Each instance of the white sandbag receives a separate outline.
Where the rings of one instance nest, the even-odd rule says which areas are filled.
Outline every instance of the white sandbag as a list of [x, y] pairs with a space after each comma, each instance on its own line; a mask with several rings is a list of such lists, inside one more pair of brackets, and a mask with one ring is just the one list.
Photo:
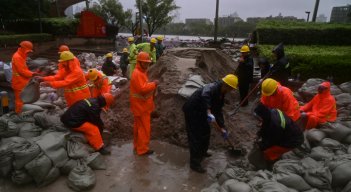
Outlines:
[[317, 129], [312, 129], [307, 131], [306, 136], [307, 140], [312, 144], [317, 144], [321, 141], [326, 137], [326, 133], [324, 133], [324, 132]]
[[48, 134], [42, 135], [40, 139], [36, 141], [36, 142], [47, 156], [51, 159], [56, 167], [60, 167], [64, 165], [68, 159], [67, 152], [65, 149], [66, 145], [66, 141], [65, 137], [67, 134], [60, 132], [49, 132]]
[[22, 169], [20, 170], [14, 170], [12, 173], [11, 179], [14, 184], [19, 185], [25, 185], [31, 183], [33, 180], [33, 178], [28, 174], [26, 170]]
[[88, 155], [85, 159], [87, 165], [94, 170], [106, 170], [107, 168], [106, 163], [104, 159], [100, 153], [98, 152], [96, 152]]
[[234, 179], [230, 179], [226, 181], [225, 181], [221, 188], [220, 192], [251, 192], [251, 187], [247, 184], [243, 182], [240, 182]]
[[329, 123], [329, 122], [322, 125], [321, 126], [319, 130], [320, 130], [327, 134], [327, 136], [335, 140], [342, 142], [345, 138], [351, 134], [351, 128], [349, 128], [339, 123]]
[[304, 175], [303, 177], [306, 182], [311, 186], [319, 189], [326, 190], [331, 190], [332, 175], [330, 171], [327, 167], [319, 167], [317, 168], [311, 168], [306, 170]]
[[342, 146], [342, 144], [338, 141], [328, 138], [325, 138], [321, 141], [320, 146], [327, 148], [334, 149], [340, 149]]
[[28, 139], [29, 138], [36, 137], [40, 135], [42, 131], [42, 129], [34, 124], [35, 123], [23, 123], [19, 124], [19, 132], [18, 136]]
[[26, 164], [31, 161], [39, 155], [41, 151], [38, 145], [34, 143], [30, 143], [28, 142], [22, 146], [17, 148], [12, 151], [14, 156], [14, 158], [13, 165], [16, 170], [22, 169], [25, 165]]
[[72, 170], [69, 175], [67, 183], [69, 187], [75, 191], [79, 191], [88, 190], [94, 187], [96, 182], [95, 172], [89, 167], [85, 164], [84, 163], [80, 163], [80, 165], [79, 165]]
[[243, 169], [238, 167], [231, 167], [229, 168], [228, 168], [222, 173], [218, 179], [218, 183], [221, 185], [227, 180], [232, 179], [239, 180], [237, 181], [242, 181], [246, 180], [245, 175], [246, 177], [246, 170]]
[[287, 172], [285, 173], [282, 172], [275, 174], [275, 177], [276, 181], [290, 188], [296, 189], [298, 191], [303, 191], [311, 189], [312, 187], [308, 184], [305, 181], [302, 177], [296, 174]]
[[39, 83], [32, 78], [28, 83], [24, 89], [22, 91], [20, 95], [21, 99], [24, 104], [28, 104], [33, 103], [39, 100], [40, 96], [40, 88]]
[[33, 178], [37, 185], [39, 185], [42, 183], [49, 172], [51, 170], [52, 166], [51, 160], [43, 153], [42, 153], [39, 155], [34, 159], [25, 165], [25, 168], [28, 172]]
[[330, 159], [329, 158], [334, 156], [334, 152], [331, 149], [319, 146], [317, 147], [312, 148], [311, 154], [309, 156], [314, 159], [318, 161], [322, 161], [326, 159]]
[[283, 159], [285, 160], [280, 160], [275, 163], [273, 167], [273, 172], [276, 173], [292, 173], [300, 175], [303, 174], [304, 170], [304, 168], [303, 168], [300, 160], [299, 160]]

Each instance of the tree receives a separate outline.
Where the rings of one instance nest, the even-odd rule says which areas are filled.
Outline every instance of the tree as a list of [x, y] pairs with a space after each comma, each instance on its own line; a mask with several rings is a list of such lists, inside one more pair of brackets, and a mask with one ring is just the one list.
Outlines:
[[104, 18], [107, 23], [108, 24], [116, 28], [117, 32], [118, 34], [118, 32], [121, 27], [122, 26], [126, 26], [126, 25], [131, 18], [132, 14], [131, 10], [124, 11], [123, 8], [122, 4], [117, 0], [98, 0], [99, 3], [95, 3], [90, 10], [96, 14]]
[[42, 2], [41, 3], [41, 16], [43, 17], [48, 16], [49, 12], [49, 8], [50, 2], [47, 0], [25, 0], [27, 1], [19, 0], [0, 0], [0, 18], [5, 19], [3, 20], [20, 19], [29, 19], [38, 18], [38, 1]]
[[149, 35], [150, 36], [157, 30], [171, 22], [175, 16], [176, 15], [171, 15], [173, 11], [174, 11], [180, 8], [175, 4], [174, 0], [136, 0], [136, 8], [139, 8], [140, 3], [142, 3], [142, 12], [145, 19], [145, 22], [147, 26]]

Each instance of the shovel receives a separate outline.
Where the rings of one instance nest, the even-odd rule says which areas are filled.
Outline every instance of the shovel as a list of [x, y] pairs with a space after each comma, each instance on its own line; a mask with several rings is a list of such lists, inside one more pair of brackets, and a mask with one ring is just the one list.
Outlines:
[[[239, 149], [235, 148], [233, 143], [227, 138], [224, 140], [229, 144], [228, 153], [232, 156], [238, 156], [245, 155], [246, 153], [244, 149]], [[218, 122], [212, 122], [212, 124], [220, 133], [221, 131], [219, 130], [221, 130], [220, 126], [216, 123]]]

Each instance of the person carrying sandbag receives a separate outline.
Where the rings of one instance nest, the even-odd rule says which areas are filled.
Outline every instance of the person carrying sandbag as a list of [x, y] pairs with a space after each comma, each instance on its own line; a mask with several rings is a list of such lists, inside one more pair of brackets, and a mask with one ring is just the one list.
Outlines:
[[186, 129], [188, 137], [188, 142], [190, 154], [190, 168], [194, 171], [201, 173], [207, 172], [202, 166], [201, 163], [204, 158], [211, 155], [206, 151], [208, 150], [211, 132], [210, 124], [215, 124], [219, 132], [221, 132], [224, 139], [228, 139], [228, 133], [224, 126], [224, 119], [222, 109], [224, 105], [225, 97], [228, 93], [238, 87], [238, 77], [232, 74], [227, 74], [222, 80], [208, 84], [194, 92], [183, 106], [182, 110], [183, 110], [185, 118]]
[[85, 136], [89, 143], [95, 150], [99, 152], [103, 155], [107, 155], [112, 152], [108, 151], [104, 145], [101, 134], [104, 128], [104, 124], [100, 116], [103, 107], [111, 107], [115, 102], [115, 98], [111, 93], [106, 93], [96, 98], [84, 99], [79, 101], [74, 104], [69, 108], [67, 110], [61, 117], [61, 122], [73, 131], [82, 132]]
[[336, 102], [334, 96], [331, 95], [330, 90], [330, 86], [331, 88], [330, 82], [324, 82], [319, 85], [318, 90], [318, 94], [314, 96], [312, 100], [303, 106], [300, 107], [301, 114], [303, 119], [305, 119], [306, 123], [305, 124], [305, 129], [308, 129], [315, 128], [320, 124], [328, 122], [335, 122], [337, 117]]
[[75, 56], [69, 51], [63, 51], [60, 55], [59, 65], [59, 69], [57, 74], [53, 76], [41, 77], [37, 77], [37, 79], [41, 84], [42, 86], [51, 87], [56, 89], [60, 88], [64, 88], [64, 96], [66, 100], [68, 108], [76, 102], [81, 100], [86, 99], [91, 97], [89, 88], [86, 81], [84, 73], [80, 66], [79, 60], [75, 59]]
[[27, 57], [29, 53], [33, 52], [33, 46], [32, 42], [28, 41], [23, 41], [18, 45], [20, 46], [16, 52], [14, 54], [12, 58], [12, 89], [14, 90], [15, 102], [15, 112], [18, 114], [22, 112], [23, 102], [21, 98], [21, 93], [28, 83], [32, 77], [40, 75], [39, 73], [33, 72], [30, 71], [26, 63]]
[[[304, 141], [303, 132], [294, 121], [285, 114], [280, 110], [275, 108], [271, 109], [267, 107], [260, 103], [254, 110], [256, 116], [262, 124], [260, 129], [257, 134], [257, 138], [255, 144], [260, 152], [263, 153], [263, 158], [267, 163], [268, 165], [272, 165], [276, 161], [285, 153], [301, 145]], [[251, 162], [252, 160], [249, 154], [249, 161], [254, 165], [262, 162]]]
[[94, 98], [96, 98], [101, 95], [105, 93], [110, 93], [111, 89], [111, 85], [109, 80], [107, 76], [103, 74], [96, 69], [89, 69], [87, 74], [86, 75], [86, 79], [90, 81], [93, 85], [91, 89], [91, 96]]

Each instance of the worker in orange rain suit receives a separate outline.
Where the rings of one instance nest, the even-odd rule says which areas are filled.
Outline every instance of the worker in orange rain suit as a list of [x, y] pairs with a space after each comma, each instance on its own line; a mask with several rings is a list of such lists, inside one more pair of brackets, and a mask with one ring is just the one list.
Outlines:
[[91, 96], [94, 98], [96, 98], [101, 95], [105, 93], [110, 93], [111, 87], [110, 81], [106, 75], [104, 75], [96, 69], [89, 69], [87, 74], [86, 75], [86, 79], [91, 81], [93, 84], [93, 86], [91, 90]]
[[331, 95], [330, 90], [331, 86], [329, 82], [324, 82], [319, 85], [318, 90], [318, 95], [314, 96], [312, 100], [300, 108], [300, 109], [302, 113], [302, 117], [307, 118], [307, 122], [305, 128], [307, 129], [316, 128], [318, 124], [320, 124], [328, 122], [333, 122], [335, 121], [337, 116], [336, 103], [335, 98]]
[[300, 115], [299, 104], [295, 97], [293, 95], [292, 91], [288, 88], [280, 85], [276, 80], [270, 78], [266, 78], [268, 79], [264, 80], [261, 87], [262, 91], [261, 103], [267, 107], [271, 109], [275, 108], [280, 110], [289, 117], [295, 122], [300, 119]]
[[68, 108], [69, 107], [79, 100], [90, 98], [90, 93], [88, 85], [87, 85], [84, 73], [80, 67], [79, 60], [76, 60], [73, 54], [69, 51], [63, 51], [60, 55], [59, 65], [59, 69], [56, 75], [53, 76], [41, 77], [38, 78], [39, 81], [45, 81], [40, 84], [43, 86], [48, 86], [52, 87], [56, 89], [60, 88], [64, 88], [64, 96], [66, 100]]
[[84, 99], [77, 102], [70, 107], [61, 117], [61, 122], [66, 126], [72, 129], [73, 131], [82, 132], [85, 136], [88, 142], [95, 150], [100, 152], [103, 155], [107, 155], [111, 152], [107, 150], [104, 145], [101, 134], [104, 128], [104, 124], [100, 116], [102, 108], [107, 107], [111, 107], [114, 103], [115, 99], [114, 96], [109, 93], [105, 93], [100, 96], [96, 98]]
[[14, 90], [15, 102], [15, 112], [18, 114], [22, 112], [23, 103], [20, 96], [22, 91], [28, 83], [30, 79], [34, 76], [40, 75], [38, 73], [32, 72], [28, 69], [26, 62], [27, 56], [28, 53], [33, 52], [33, 44], [29, 41], [23, 41], [19, 44], [20, 46], [18, 49], [14, 54], [12, 58], [12, 89]]
[[133, 143], [135, 152], [139, 155], [150, 155], [154, 151], [149, 149], [150, 133], [151, 132], [150, 119], [151, 113], [154, 109], [154, 93], [158, 84], [159, 84], [158, 80], [152, 81], [154, 82], [149, 82], [146, 72], [151, 62], [150, 58], [148, 53], [144, 52], [140, 52], [137, 56], [137, 64], [135, 69], [132, 74], [130, 85], [130, 104], [131, 110], [134, 116], [134, 129], [133, 131], [134, 135], [134, 139]]

